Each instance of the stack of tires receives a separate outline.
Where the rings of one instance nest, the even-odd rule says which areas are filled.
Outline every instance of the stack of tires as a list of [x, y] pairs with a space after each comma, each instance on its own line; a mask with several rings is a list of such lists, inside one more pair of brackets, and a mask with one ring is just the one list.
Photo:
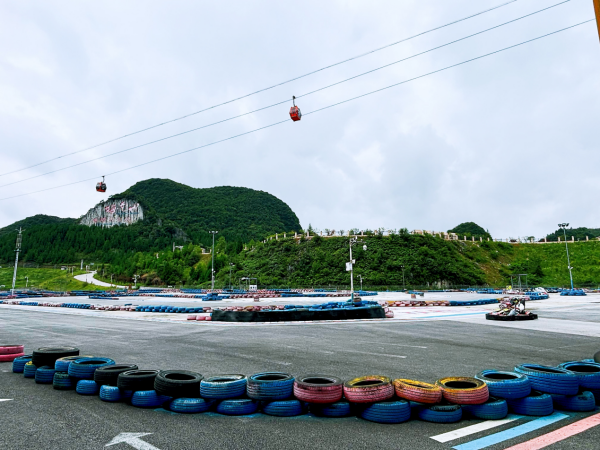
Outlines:
[[94, 380], [99, 387], [99, 396], [101, 400], [108, 402], [117, 402], [126, 397], [121, 391], [118, 386], [118, 378], [120, 374], [129, 371], [138, 369], [138, 366], [133, 364], [116, 364], [114, 365], [108, 365], [98, 368], [94, 373]]
[[158, 407], [170, 399], [157, 393], [154, 387], [156, 378], [159, 372], [158, 370], [143, 370], [136, 369], [124, 371], [118, 374], [117, 381], [117, 386], [120, 391], [121, 399], [130, 401], [133, 406], [144, 408], [153, 408]]
[[216, 412], [226, 415], [239, 416], [252, 414], [258, 411], [259, 401], [247, 397], [247, 376], [239, 374], [224, 374], [210, 377], [202, 380], [200, 384], [200, 395], [206, 403], [201, 406], [202, 412], [209, 409], [216, 404]]
[[2, 344], [0, 347], [0, 362], [13, 362], [17, 358], [24, 356], [24, 346], [19, 344]]
[[532, 390], [531, 383], [526, 375], [509, 371], [485, 370], [478, 374], [475, 378], [486, 383], [490, 394], [490, 400], [485, 404], [480, 407], [476, 407], [470, 406], [466, 407], [466, 411], [477, 418], [486, 419], [500, 419], [507, 415], [509, 407], [516, 412], [523, 415], [541, 416], [550, 414], [553, 412], [551, 399], [547, 397], [540, 397], [538, 393]]
[[68, 375], [72, 378], [76, 380], [76, 392], [81, 395], [97, 395], [99, 392], [99, 387], [94, 378], [95, 371], [99, 368], [106, 366], [114, 365], [115, 361], [109, 358], [97, 357], [92, 356], [90, 357], [82, 357], [71, 361], [68, 365]]
[[293, 394], [295, 378], [291, 374], [279, 372], [265, 372], [255, 374], [249, 377], [247, 383], [247, 395], [249, 399], [259, 402], [259, 406], [263, 413], [274, 416], [285, 417], [298, 416], [307, 412], [307, 406], [305, 402], [293, 398]]

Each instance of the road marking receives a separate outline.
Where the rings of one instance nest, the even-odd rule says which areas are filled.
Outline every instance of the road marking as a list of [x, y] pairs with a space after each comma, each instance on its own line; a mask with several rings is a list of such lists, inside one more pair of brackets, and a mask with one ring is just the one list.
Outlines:
[[430, 438], [442, 443], [460, 438], [486, 430], [497, 427], [516, 420], [522, 418], [522, 416], [510, 415], [506, 418], [501, 420], [490, 420], [449, 432], [431, 437]]
[[14, 399], [0, 399], [0, 402], [10, 401]]
[[106, 447], [114, 445], [121, 443], [125, 443], [134, 448], [138, 450], [161, 450], [156, 447], [142, 440], [141, 441], [141, 437], [152, 434], [153, 433], [121, 433], [104, 446]]
[[566, 414], [554, 413], [551, 415], [546, 417], [542, 417], [516, 427], [478, 439], [453, 447], [456, 450], [479, 450], [492, 445], [511, 439], [547, 426], [564, 419], [569, 418]]
[[600, 414], [597, 414], [576, 422], [544, 435], [526, 442], [510, 447], [505, 450], [536, 450], [544, 448], [550, 445], [568, 438], [594, 427], [600, 425]]

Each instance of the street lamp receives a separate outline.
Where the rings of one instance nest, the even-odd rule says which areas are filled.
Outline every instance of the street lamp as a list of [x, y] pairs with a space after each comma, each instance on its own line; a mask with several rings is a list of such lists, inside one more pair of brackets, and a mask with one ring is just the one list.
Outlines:
[[569, 225], [569, 223], [560, 223], [562, 224], [558, 224], [559, 228], [563, 230], [564, 234], [566, 249], [568, 264], [569, 274], [570, 276], [571, 290], [574, 290], [572, 273], [572, 268], [570, 264], [570, 260], [568, 248], [568, 244], [566, 236], [566, 229]]
[[[346, 263], [347, 271], [351, 271], [351, 301], [354, 301], [354, 294], [353, 273], [353, 268], [355, 261], [352, 256], [352, 246], [358, 242], [359, 242], [358, 238], [357, 237], [353, 237], [349, 239], [349, 248], [350, 262]], [[364, 246], [363, 244], [363, 250], [366, 251], [367, 249], [366, 243]]]
[[361, 287], [360, 290], [363, 291], [363, 279], [362, 275], [359, 274], [358, 276], [360, 279], [360, 283]]
[[214, 273], [215, 275], [214, 266], [214, 253], [215, 239], [215, 235], [219, 232], [217, 231], [209, 231], [210, 234], [212, 234], [212, 261], [211, 280], [211, 290], [214, 290]]
[[235, 265], [232, 263], [230, 263], [230, 290], [232, 290], [232, 269]]
[[136, 274], [137, 275], [132, 276], [134, 277], [134, 288], [137, 288], [137, 280], [140, 276]]

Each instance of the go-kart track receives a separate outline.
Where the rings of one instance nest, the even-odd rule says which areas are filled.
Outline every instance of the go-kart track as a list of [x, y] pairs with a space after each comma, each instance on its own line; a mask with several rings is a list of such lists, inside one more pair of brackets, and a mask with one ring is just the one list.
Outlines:
[[[261, 372], [286, 372], [296, 376], [314, 373], [334, 375], [345, 381], [370, 374], [432, 382], [444, 377], [472, 377], [486, 369], [512, 371], [520, 364], [539, 364], [554, 367], [564, 362], [588, 359], [600, 350], [600, 295], [592, 294], [585, 297], [562, 297], [552, 294], [548, 300], [527, 302], [527, 309], [539, 315], [539, 320], [520, 322], [485, 321], [485, 315], [498, 305], [407, 307], [392, 308], [395, 318], [331, 322], [256, 323], [229, 323], [187, 320], [187, 314], [112, 311], [9, 305], [0, 305], [0, 343], [23, 343], [27, 354], [43, 346], [75, 346], [85, 355], [110, 358], [118, 364], [136, 364], [140, 369], [187, 370], [201, 373], [205, 378], [218, 374], [253, 374]], [[414, 417], [404, 423], [384, 425], [353, 416], [341, 418], [320, 418], [311, 413], [290, 417], [277, 417], [260, 412], [245, 416], [226, 416], [213, 411], [197, 414], [179, 414], [163, 408], [137, 408], [124, 402], [104, 403], [95, 395], [79, 395], [73, 390], [62, 391], [12, 372], [12, 363], [0, 363], [0, 449], [163, 449], [363, 449], [540, 449], [600, 448], [600, 410], [578, 412], [556, 409], [545, 417], [528, 416], [511, 411], [504, 420], [480, 420], [464, 414], [458, 423], [430, 423]], [[200, 301], [148, 297], [143, 299], [94, 300], [90, 303], [117, 305], [128, 303], [156, 305], [207, 306]], [[460, 293], [425, 294], [425, 300], [467, 300], [494, 296]], [[248, 298], [210, 302], [212, 306], [243, 306], [257, 304]], [[371, 299], [384, 300], [409, 300], [408, 294], [383, 293]], [[285, 299], [294, 304], [321, 304], [323, 299]], [[263, 299], [258, 304], [281, 304], [283, 299]], [[60, 303], [64, 298], [47, 298]]]

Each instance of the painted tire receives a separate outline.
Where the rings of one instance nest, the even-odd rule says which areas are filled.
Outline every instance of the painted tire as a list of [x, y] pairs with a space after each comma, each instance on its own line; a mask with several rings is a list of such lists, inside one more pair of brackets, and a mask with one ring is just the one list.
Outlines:
[[296, 378], [294, 385], [294, 396], [300, 400], [308, 403], [325, 404], [329, 404], [337, 402], [342, 399], [343, 393], [343, 383], [341, 379], [333, 376], [323, 375], [307, 375]]
[[439, 403], [442, 399], [442, 389], [436, 385], [409, 379], [395, 379], [393, 383], [396, 395], [400, 398], [427, 404], [432, 404]]
[[2, 344], [4, 345], [0, 345], [0, 355], [21, 354], [25, 353], [24, 352], [24, 345], [12, 344]]
[[491, 396], [488, 401], [479, 405], [462, 405], [463, 413], [468, 414], [476, 418], [486, 420], [499, 420], [505, 418], [508, 414], [508, 405], [506, 399], [499, 399]]
[[80, 352], [78, 348], [72, 347], [42, 347], [32, 352], [32, 363], [38, 367], [47, 366], [54, 367], [56, 360], [63, 357], [70, 356], [77, 356]]
[[568, 396], [552, 394], [553, 405], [555, 410], [561, 410], [579, 412], [585, 412], [594, 411], [596, 407], [595, 397], [590, 391], [585, 391], [581, 393], [573, 396]]
[[531, 364], [523, 364], [515, 367], [515, 372], [524, 374], [529, 378], [533, 389], [550, 394], [571, 395], [576, 395], [579, 391], [579, 378], [573, 372], [557, 367], [553, 367]]
[[32, 361], [30, 361], [26, 363], [24, 367], [23, 374], [25, 378], [35, 378], [35, 372], [37, 371], [37, 367], [34, 365]]
[[32, 356], [30, 355], [25, 355], [18, 357], [13, 360], [12, 369], [13, 373], [23, 373], [25, 364], [31, 361]]
[[155, 408], [160, 406], [167, 401], [171, 400], [171, 398], [166, 396], [158, 395], [155, 390], [148, 390], [144, 391], [137, 391], [133, 393], [131, 400], [131, 405], [142, 408]]
[[213, 405], [214, 401], [197, 398], [179, 398], [171, 401], [168, 406], [168, 409], [174, 412], [191, 414], [198, 413], [202, 413], [208, 411]]
[[289, 417], [301, 415], [306, 413], [306, 407], [301, 401], [297, 400], [283, 400], [281, 401], [274, 401], [265, 403], [262, 408], [262, 412], [269, 415], [283, 417]]
[[478, 379], [469, 377], [447, 377], [436, 381], [436, 385], [441, 388], [444, 399], [451, 403], [468, 405], [473, 404], [481, 404], [486, 402], [489, 398], [489, 391], [486, 383]]
[[203, 378], [201, 374], [195, 372], [182, 370], [168, 370], [166, 371], [160, 371], [157, 375], [154, 382], [154, 388], [158, 395], [168, 396], [174, 398], [196, 398], [200, 396], [200, 384]]
[[526, 397], [531, 393], [531, 383], [526, 375], [520, 373], [494, 370], [484, 370], [474, 377], [487, 384], [490, 395], [496, 397], [507, 399], [514, 399]]
[[553, 413], [554, 410], [552, 397], [548, 394], [540, 392], [533, 389], [530, 395], [521, 399], [508, 399], [507, 402], [512, 411], [518, 414], [532, 416], [547, 416]]
[[243, 415], [247, 415], [256, 413], [258, 409], [258, 401], [250, 399], [228, 399], [222, 401], [218, 404], [216, 408], [216, 412], [221, 414], [228, 415], [236, 416]]
[[283, 400], [291, 397], [293, 393], [294, 378], [291, 374], [276, 372], [267, 372], [255, 374], [248, 378], [247, 387], [247, 396], [253, 399], [269, 401], [276, 400]]
[[38, 367], [34, 377], [36, 383], [41, 384], [52, 384], [55, 371], [54, 369], [48, 366], [41, 366], [43, 367]]
[[310, 411], [317, 416], [324, 417], [334, 418], [339, 417], [345, 417], [351, 414], [351, 406], [349, 402], [345, 401], [341, 401], [327, 405], [315, 404], [310, 404]]
[[435, 405], [413, 404], [413, 408], [416, 413], [417, 417], [421, 420], [433, 423], [454, 423], [460, 421], [462, 417], [462, 408], [460, 405], [452, 404], [443, 401], [441, 404]]
[[600, 364], [595, 363], [577, 362], [569, 362], [558, 365], [558, 367], [572, 372], [578, 377], [580, 388], [586, 389], [600, 389]]
[[247, 387], [247, 379], [245, 375], [237, 374], [226, 374], [222, 375], [216, 375], [202, 380], [200, 384], [200, 395], [202, 398], [215, 399], [227, 399], [240, 397], [245, 395]]
[[117, 380], [117, 386], [124, 391], [153, 391], [154, 381], [159, 371], [157, 370], [131, 370], [119, 374]]
[[344, 384], [344, 395], [347, 400], [352, 403], [368, 403], [383, 402], [390, 399], [394, 396], [394, 387], [392, 386], [390, 378], [383, 376], [373, 375], [355, 378], [349, 381]]
[[54, 389], [59, 390], [70, 390], [75, 389], [75, 380], [69, 376], [67, 372], [63, 372], [55, 371], [52, 384]]
[[76, 390], [77, 393], [83, 395], [97, 395], [99, 391], [99, 387], [96, 382], [92, 380], [81, 379], [77, 381]]
[[374, 403], [367, 406], [360, 411], [359, 417], [374, 422], [384, 424], [396, 424], [405, 422], [409, 420], [411, 416], [411, 408], [409, 403], [405, 400], [399, 400], [397, 401], [390, 401]]
[[89, 380], [93, 380], [95, 370], [101, 367], [109, 365], [114, 365], [115, 361], [109, 358], [95, 357], [85, 357], [87, 358], [76, 359], [69, 364], [68, 371], [69, 375], [75, 378]]
[[600, 406], [600, 390], [596, 390], [590, 389], [589, 392], [590, 392], [594, 395], [595, 399], [595, 402], [597, 406]]
[[121, 392], [119, 388], [115, 386], [101, 385], [99, 392], [99, 398], [104, 401], [109, 402], [117, 402], [122, 399]]
[[24, 353], [14, 353], [12, 354], [4, 354], [0, 355], [0, 362], [11, 362], [15, 360], [16, 358], [24, 356]]
[[98, 385], [102, 386], [107, 385], [111, 386], [116, 387], [117, 385], [118, 376], [122, 373], [132, 370], [137, 370], [138, 366], [134, 364], [122, 364], [116, 365], [117, 364], [100, 367], [94, 373], [94, 380]]
[[77, 356], [69, 356], [60, 358], [56, 360], [54, 367], [56, 371], [63, 372], [68, 372], [68, 369], [71, 362], [77, 359], [84, 358], [91, 358], [94, 356], [86, 355], [79, 355]]

